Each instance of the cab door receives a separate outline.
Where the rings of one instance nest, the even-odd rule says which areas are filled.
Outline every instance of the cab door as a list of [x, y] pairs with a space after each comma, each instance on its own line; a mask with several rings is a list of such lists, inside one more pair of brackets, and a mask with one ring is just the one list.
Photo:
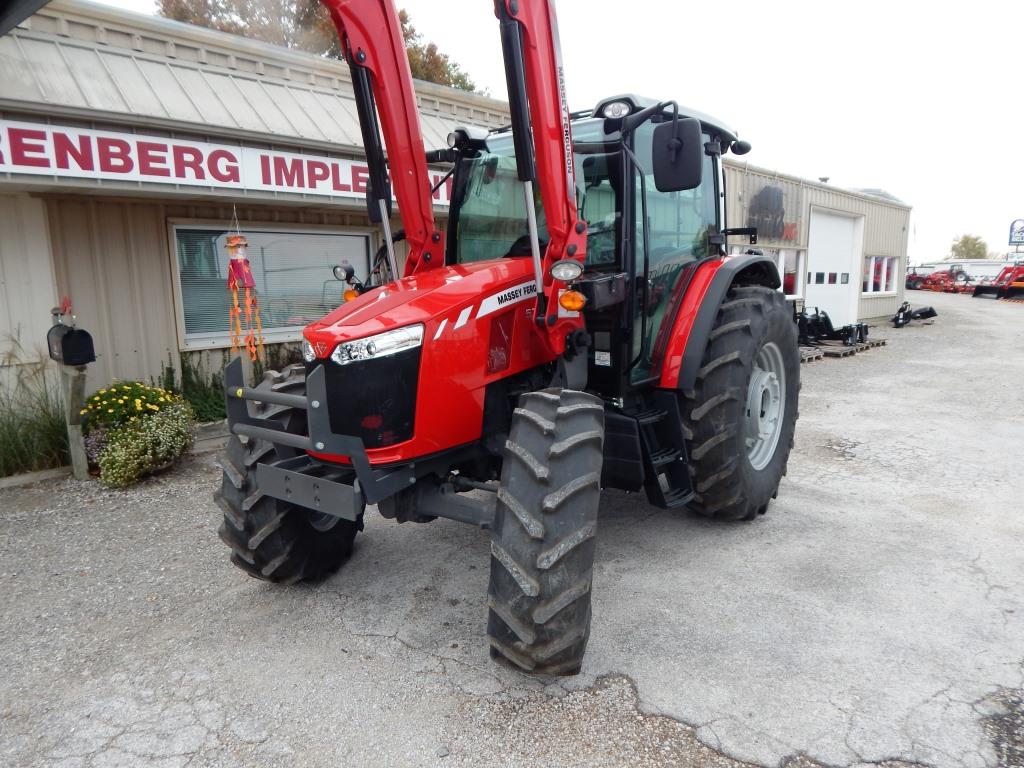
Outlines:
[[[709, 242], [709, 236], [720, 232], [718, 186], [713, 155], [705, 153], [701, 186], [687, 191], [660, 192], [655, 185], [652, 160], [652, 136], [655, 124], [648, 122], [635, 130], [633, 146], [634, 153], [640, 167], [633, 169], [632, 200], [633, 217], [631, 238], [635, 279], [632, 312], [631, 357], [627, 375], [629, 385], [637, 385], [659, 378], [662, 352], [667, 341], [664, 335], [670, 328], [695, 262], [710, 255], [717, 255], [720, 247]], [[705, 146], [711, 138], [704, 134]]]

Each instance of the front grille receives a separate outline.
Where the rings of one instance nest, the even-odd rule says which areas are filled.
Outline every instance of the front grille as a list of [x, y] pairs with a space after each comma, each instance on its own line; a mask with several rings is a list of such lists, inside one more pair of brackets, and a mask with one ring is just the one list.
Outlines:
[[337, 434], [361, 437], [366, 448], [380, 448], [407, 440], [413, 436], [420, 357], [420, 347], [384, 357], [340, 365], [330, 361], [317, 361], [307, 366], [307, 372], [317, 365], [324, 365], [331, 431]]

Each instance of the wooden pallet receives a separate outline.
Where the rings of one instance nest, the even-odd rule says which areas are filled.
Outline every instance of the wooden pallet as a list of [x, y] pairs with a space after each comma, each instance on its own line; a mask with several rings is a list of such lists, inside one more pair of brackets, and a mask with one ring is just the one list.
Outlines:
[[851, 356], [869, 349], [884, 346], [888, 342], [884, 339], [870, 339], [866, 342], [854, 345], [846, 345], [839, 341], [822, 341], [814, 346], [800, 346], [801, 363], [810, 362], [826, 357], [835, 358], [842, 358]]
[[823, 342], [820, 348], [826, 357], [839, 358], [851, 356], [855, 354], [859, 351], [858, 347], [862, 346], [865, 350], [867, 345], [848, 346], [841, 343], [829, 342]]
[[815, 347], [800, 347], [801, 361], [803, 363], [812, 362], [823, 358], [824, 354], [821, 350]]

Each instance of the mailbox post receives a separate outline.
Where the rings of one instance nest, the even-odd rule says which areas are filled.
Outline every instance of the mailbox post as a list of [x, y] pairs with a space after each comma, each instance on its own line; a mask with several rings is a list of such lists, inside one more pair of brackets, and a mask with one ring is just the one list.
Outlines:
[[[74, 316], [70, 314], [70, 305], [65, 301], [65, 306], [51, 310], [54, 322], [47, 335], [47, 344], [50, 357], [60, 364], [65, 420], [68, 437], [69, 450], [74, 478], [85, 481], [89, 477], [88, 464], [82, 431], [82, 419], [81, 411], [84, 407], [87, 364], [95, 361], [95, 352], [91, 335], [87, 331], [74, 327]], [[64, 316], [70, 317], [71, 324], [64, 323]]]

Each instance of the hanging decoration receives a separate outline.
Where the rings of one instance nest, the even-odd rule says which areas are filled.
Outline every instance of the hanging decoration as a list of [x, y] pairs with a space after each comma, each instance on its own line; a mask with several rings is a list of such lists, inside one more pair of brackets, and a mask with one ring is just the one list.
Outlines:
[[228, 287], [232, 302], [229, 312], [229, 324], [233, 353], [244, 349], [252, 360], [262, 359], [264, 355], [264, 345], [261, 320], [254, 279], [251, 272], [247, 251], [248, 241], [238, 230], [237, 217], [235, 217], [235, 233], [227, 236], [226, 248], [229, 254], [228, 275]]

